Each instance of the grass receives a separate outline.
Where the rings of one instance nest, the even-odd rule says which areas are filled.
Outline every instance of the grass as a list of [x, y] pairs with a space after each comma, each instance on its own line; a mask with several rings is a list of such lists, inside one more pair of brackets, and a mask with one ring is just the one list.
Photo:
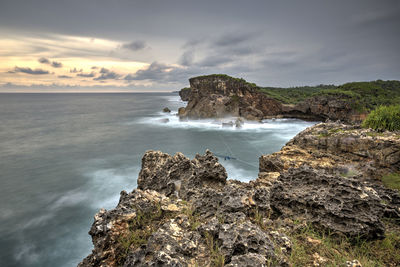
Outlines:
[[191, 230], [193, 231], [197, 230], [197, 229], [201, 224], [200, 218], [195, 212], [192, 206], [188, 204], [187, 203], [187, 207], [183, 209], [183, 213], [187, 216], [190, 224]]
[[219, 245], [216, 241], [215, 243], [214, 237], [210, 234], [207, 231], [205, 234], [206, 243], [208, 248], [210, 252], [210, 266], [215, 267], [221, 267], [225, 265], [225, 257], [220, 250]]
[[391, 173], [386, 175], [385, 174], [382, 178], [382, 181], [385, 186], [392, 189], [399, 190], [400, 192], [400, 173]]
[[270, 217], [270, 213], [267, 213], [263, 214], [256, 206], [250, 213], [250, 219], [251, 219], [253, 223], [257, 224], [261, 229], [266, 230], [268, 229], [268, 227], [265, 222], [265, 219], [269, 219]]
[[368, 116], [363, 122], [362, 126], [366, 128], [370, 128], [381, 131], [386, 130], [393, 131], [400, 130], [400, 104], [395, 105], [387, 106], [380, 106], [371, 112]]
[[144, 244], [146, 244], [148, 239], [158, 228], [166, 219], [170, 218], [171, 213], [167, 213], [162, 210], [159, 202], [157, 205], [153, 206], [148, 210], [144, 211], [137, 209], [136, 216], [128, 222], [129, 226], [129, 231], [125, 234], [120, 237], [118, 241], [118, 248], [120, 252], [117, 258], [117, 262], [121, 264], [123, 263], [130, 250], [134, 250]]
[[400, 266], [400, 233], [398, 230], [387, 233], [386, 237], [382, 240], [368, 241], [361, 239], [350, 239], [344, 236], [340, 236], [322, 233], [309, 224], [299, 231], [288, 234], [293, 244], [292, 251], [289, 261], [293, 266], [311, 266], [315, 260], [313, 255], [316, 253], [327, 261], [322, 266], [346, 266], [346, 261], [350, 261], [356, 259], [365, 267], [374, 266]]

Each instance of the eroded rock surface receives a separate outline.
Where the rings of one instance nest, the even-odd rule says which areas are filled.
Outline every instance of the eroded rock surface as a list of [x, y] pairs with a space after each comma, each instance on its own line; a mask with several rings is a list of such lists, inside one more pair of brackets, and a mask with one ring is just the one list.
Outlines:
[[138, 188], [129, 193], [122, 191], [117, 207], [109, 211], [99, 210], [89, 233], [92, 237], [94, 248], [91, 254], [81, 262], [78, 266], [211, 266], [222, 264], [229, 266], [287, 266], [293, 244], [284, 229], [294, 227], [295, 220], [313, 224], [324, 231], [359, 238], [376, 239], [384, 236], [385, 230], [382, 221], [384, 217], [400, 219], [400, 196], [398, 192], [384, 187], [372, 174], [383, 173], [387, 171], [399, 171], [399, 139], [397, 133], [376, 133], [353, 126], [348, 126], [335, 123], [317, 124], [305, 130], [293, 139], [279, 152], [261, 157], [259, 179], [246, 183], [227, 179], [226, 170], [209, 150], [191, 160], [179, 152], [173, 156], [157, 151], [149, 151], [144, 154], [138, 180]]
[[242, 117], [248, 120], [259, 120], [271, 118], [295, 118], [318, 121], [324, 121], [328, 119], [333, 121], [340, 120], [346, 122], [359, 122], [366, 118], [366, 113], [357, 111], [354, 100], [344, 95], [339, 98], [335, 95], [321, 95], [311, 97], [297, 104], [284, 104], [277, 100], [267, 96], [259, 87], [254, 84], [246, 82], [245, 80], [223, 75], [214, 74], [205, 76], [196, 77], [189, 79], [190, 88], [184, 88], [178, 93], [183, 101], [188, 101], [187, 106], [179, 113], [179, 117], [196, 119], [203, 118], [219, 118], [229, 116]]
[[279, 177], [271, 189], [271, 205], [281, 215], [293, 218], [302, 218], [310, 222], [315, 223], [329, 230], [333, 233], [342, 233], [352, 237], [361, 237], [373, 239], [384, 237], [384, 227], [381, 221], [382, 214], [385, 208], [377, 192], [371, 187], [355, 179], [331, 175], [322, 170], [315, 170], [305, 166], [295, 169], [291, 169]]
[[180, 116], [198, 119], [196, 118], [215, 118], [229, 116], [243, 117], [250, 120], [258, 120], [268, 116], [274, 116], [281, 113], [281, 103], [269, 97], [262, 93], [254, 86], [241, 79], [237, 79], [232, 77], [221, 75], [210, 75], [206, 76], [197, 77], [189, 79], [190, 85], [190, 92], [187, 97], [186, 93], [182, 93], [182, 100], [187, 99], [188, 103], [183, 114]]

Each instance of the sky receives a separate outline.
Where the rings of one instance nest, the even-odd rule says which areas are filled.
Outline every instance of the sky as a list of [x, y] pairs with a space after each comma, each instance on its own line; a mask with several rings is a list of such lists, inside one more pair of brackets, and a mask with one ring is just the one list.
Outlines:
[[341, 84], [352, 81], [389, 80], [400, 80], [400, 1], [396, 0], [253, 0], [201, 0], [106, 0], [0, 0], [0, 92], [131, 92], [174, 91], [187, 86], [189, 77], [217, 73], [222, 73], [243, 78], [258, 85], [287, 87], [303, 85], [332, 84]]

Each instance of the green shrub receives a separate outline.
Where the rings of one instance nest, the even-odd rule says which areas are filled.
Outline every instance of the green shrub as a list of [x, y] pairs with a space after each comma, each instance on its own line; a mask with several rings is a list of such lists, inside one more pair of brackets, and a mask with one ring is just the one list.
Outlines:
[[400, 130], [400, 105], [392, 105], [390, 106], [380, 106], [376, 109], [372, 111], [364, 121], [362, 126], [366, 128], [371, 128], [377, 130], [386, 130], [393, 131]]
[[392, 189], [396, 189], [400, 191], [400, 173], [390, 173], [392, 174], [388, 174], [382, 177], [382, 181], [385, 186]]

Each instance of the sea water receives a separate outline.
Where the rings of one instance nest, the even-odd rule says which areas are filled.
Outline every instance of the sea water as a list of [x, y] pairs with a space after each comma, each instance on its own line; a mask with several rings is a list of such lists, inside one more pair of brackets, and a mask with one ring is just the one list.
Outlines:
[[[185, 105], [176, 94], [169, 93], [147, 94], [0, 94], [0, 266], [75, 266], [92, 251], [92, 243], [88, 233], [95, 213], [101, 208], [111, 209], [117, 204], [120, 190], [131, 191], [135, 188], [143, 154], [148, 150], [159, 150], [171, 154], [181, 152], [192, 159], [196, 153], [202, 154], [208, 149], [220, 156], [220, 161], [227, 170], [229, 179], [248, 181], [257, 177], [259, 155], [277, 151], [296, 134], [315, 123], [291, 119], [267, 120], [263, 122], [245, 122], [242, 128], [222, 127], [221, 120], [180, 121], [176, 115], [178, 108]], [[169, 107], [172, 113], [162, 113], [163, 107]], [[224, 155], [235, 159], [224, 160]]]

